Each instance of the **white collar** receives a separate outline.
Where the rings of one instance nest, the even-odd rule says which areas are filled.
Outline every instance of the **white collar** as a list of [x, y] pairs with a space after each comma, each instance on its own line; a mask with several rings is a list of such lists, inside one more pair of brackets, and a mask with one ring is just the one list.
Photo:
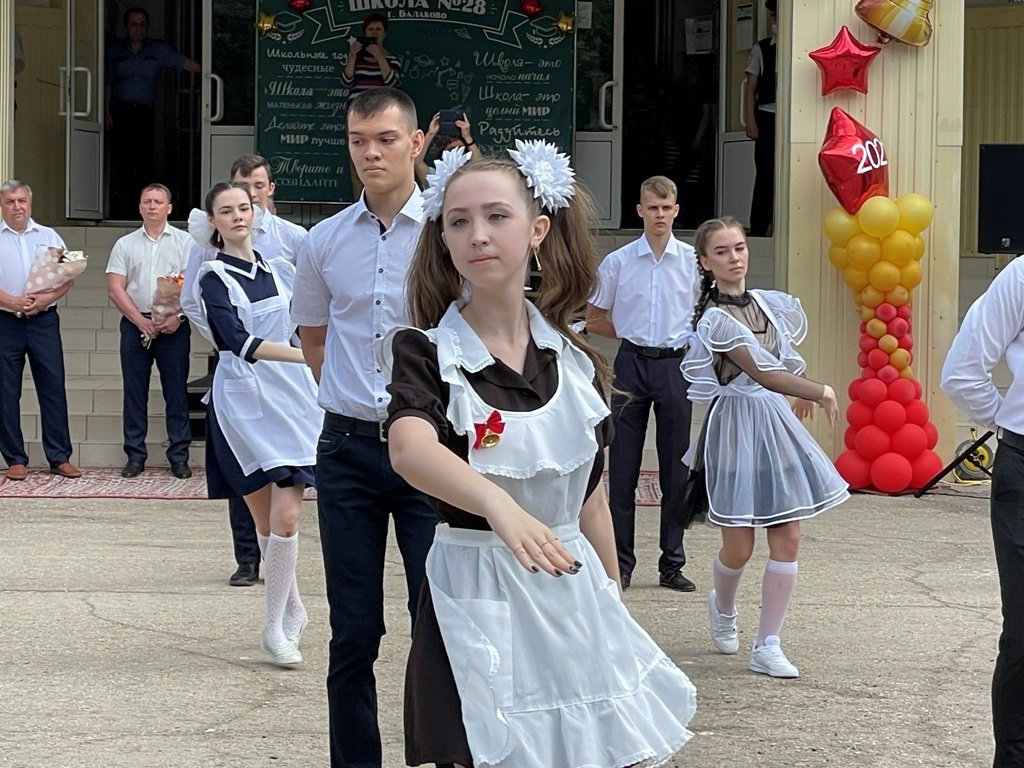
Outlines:
[[[496, 362], [479, 337], [462, 316], [459, 302], [452, 302], [437, 327], [450, 331], [457, 337], [459, 352], [459, 366], [468, 372], [475, 373]], [[524, 299], [529, 317], [530, 333], [536, 347], [550, 349], [560, 354], [564, 346], [564, 339], [544, 317], [532, 303]]]
[[[425, 218], [423, 211], [422, 196], [419, 187], [413, 183], [412, 193], [398, 213], [418, 223], [423, 223]], [[364, 189], [359, 198], [353, 205], [354, 210], [354, 214], [357, 219], [365, 214], [371, 217], [376, 221], [380, 220], [366, 205], [365, 199], [366, 193]]]
[[7, 230], [19, 236], [27, 234], [31, 231], [39, 229], [39, 225], [30, 217], [26, 224], [25, 228], [22, 232], [18, 232], [12, 228], [4, 221], [0, 218], [0, 232]]

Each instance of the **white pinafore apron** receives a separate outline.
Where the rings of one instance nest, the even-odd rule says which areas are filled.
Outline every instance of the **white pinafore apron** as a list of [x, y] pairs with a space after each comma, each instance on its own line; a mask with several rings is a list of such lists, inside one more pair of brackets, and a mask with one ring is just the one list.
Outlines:
[[[307, 365], [263, 360], [253, 364], [227, 350], [218, 350], [218, 361], [211, 390], [218, 425], [244, 474], [285, 466], [313, 466], [316, 460], [316, 442], [322, 426], [323, 414], [317, 403], [317, 386]], [[244, 327], [251, 336], [287, 344], [293, 330], [289, 308], [290, 290], [277, 271], [289, 265], [277, 262], [271, 270], [277, 289], [277, 296], [251, 303], [241, 286], [225, 272], [239, 271], [219, 260], [210, 260], [199, 266], [197, 282], [208, 272], [215, 272], [227, 287], [230, 301], [236, 309]], [[207, 322], [205, 305], [200, 303], [203, 319]]]
[[[526, 510], [547, 525], [584, 567], [578, 575], [529, 574], [493, 532], [438, 527], [426, 566], [435, 611], [460, 695], [463, 719], [476, 768], [513, 768], [658, 765], [675, 753], [692, 736], [685, 726], [695, 710], [695, 688], [630, 616], [592, 546], [580, 532], [579, 516], [597, 449], [594, 428], [610, 413], [592, 383], [595, 368], [585, 354], [559, 335], [529, 303], [532, 336], [538, 346], [554, 349], [558, 357], [558, 386], [549, 402], [532, 412], [497, 411], [504, 427], [496, 446], [470, 449], [469, 465], [507, 492]], [[436, 329], [427, 333], [437, 346], [441, 376], [451, 389], [447, 417], [459, 434], [468, 434], [472, 445], [478, 424], [485, 424], [497, 412], [474, 392], [463, 372], [485, 368], [493, 359], [453, 305]]]

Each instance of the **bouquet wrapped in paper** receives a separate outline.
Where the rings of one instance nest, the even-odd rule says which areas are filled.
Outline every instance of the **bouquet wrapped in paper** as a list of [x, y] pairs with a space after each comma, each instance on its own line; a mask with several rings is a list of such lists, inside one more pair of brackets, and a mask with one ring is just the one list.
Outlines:
[[[168, 318], [181, 312], [181, 292], [184, 280], [183, 274], [178, 274], [160, 276], [156, 277], [156, 286], [151, 303], [150, 317], [155, 325], [159, 326]], [[143, 334], [142, 339], [143, 346], [147, 348], [151, 345], [153, 339]]]
[[52, 291], [79, 276], [86, 270], [88, 257], [81, 251], [70, 251], [63, 247], [43, 246], [38, 249], [30, 268], [25, 290], [26, 295], [42, 293]]

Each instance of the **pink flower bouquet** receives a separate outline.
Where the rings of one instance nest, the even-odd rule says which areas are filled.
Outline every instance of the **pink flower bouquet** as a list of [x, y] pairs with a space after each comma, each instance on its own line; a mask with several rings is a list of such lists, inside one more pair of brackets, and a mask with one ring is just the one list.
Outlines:
[[24, 293], [28, 295], [52, 291], [79, 276], [86, 270], [88, 257], [82, 251], [69, 251], [64, 247], [43, 247], [39, 249], [31, 265]]

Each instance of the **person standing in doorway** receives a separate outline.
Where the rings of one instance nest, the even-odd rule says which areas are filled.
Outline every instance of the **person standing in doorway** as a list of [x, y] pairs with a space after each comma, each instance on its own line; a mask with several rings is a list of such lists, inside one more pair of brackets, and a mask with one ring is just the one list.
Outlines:
[[751, 50], [746, 68], [745, 121], [746, 135], [755, 141], [755, 165], [756, 173], [750, 212], [750, 235], [758, 237], [768, 236], [772, 228], [774, 212], [774, 196], [776, 116], [776, 53], [777, 9], [776, 0], [765, 0], [765, 7], [769, 15], [771, 27], [771, 35], [758, 41]]
[[384, 631], [383, 580], [389, 521], [393, 516], [406, 574], [409, 613], [413, 616], [425, 575], [425, 561], [438, 518], [427, 496], [411, 487], [391, 467], [384, 428], [389, 401], [386, 376], [375, 361], [374, 346], [393, 326], [407, 325], [406, 278], [424, 222], [421, 195], [414, 178], [414, 165], [424, 140], [410, 96], [391, 88], [373, 88], [358, 95], [349, 105], [347, 120], [349, 150], [366, 189], [358, 202], [313, 227], [299, 256], [292, 316], [299, 328], [303, 352], [320, 386], [319, 401], [326, 413], [317, 456], [318, 509], [331, 628], [327, 682], [331, 766], [381, 767], [382, 755], [373, 667]]
[[651, 404], [654, 408], [661, 493], [659, 585], [682, 592], [693, 592], [696, 586], [681, 572], [686, 560], [683, 544], [683, 527], [675, 520], [689, 470], [681, 461], [690, 443], [691, 410], [686, 383], [678, 369], [689, 330], [687, 308], [694, 304], [699, 288], [694, 249], [673, 236], [672, 225], [679, 213], [676, 185], [667, 177], [656, 176], [643, 181], [637, 212], [644, 221], [644, 233], [639, 239], [609, 254], [598, 268], [598, 288], [588, 304], [586, 322], [588, 332], [621, 340], [614, 364], [616, 391], [611, 398], [615, 430], [609, 453], [609, 488], [622, 588], [628, 589], [636, 562], [634, 548], [635, 500]]
[[[269, 162], [259, 154], [246, 154], [238, 157], [232, 164], [230, 171], [232, 181], [245, 184], [249, 189], [253, 203], [261, 212], [252, 228], [253, 247], [269, 265], [280, 259], [294, 266], [300, 248], [307, 234], [305, 229], [276, 215], [273, 196], [276, 189]], [[259, 579], [261, 553], [253, 519], [243, 498], [235, 497], [228, 500], [229, 517], [236, 568], [227, 581], [230, 586], [245, 587], [254, 585]], [[216, 257], [217, 251], [212, 247], [204, 247], [197, 244], [193, 246], [185, 272], [185, 282], [182, 293], [182, 310], [202, 336], [212, 343], [212, 338], [199, 309], [200, 296], [196, 276], [202, 263]], [[279, 279], [290, 281], [294, 275], [291, 269], [278, 270]], [[199, 221], [203, 220], [206, 212], [200, 212]]]
[[135, 214], [135, 195], [144, 185], [160, 180], [153, 164], [155, 131], [154, 116], [161, 75], [165, 69], [175, 69], [192, 73], [200, 73], [200, 64], [174, 50], [168, 43], [148, 38], [149, 14], [143, 7], [132, 7], [124, 12], [123, 21], [128, 37], [113, 44], [107, 49], [105, 75], [106, 127], [111, 135], [111, 217], [116, 218], [132, 218]]
[[[971, 305], [952, 344], [942, 370], [941, 388], [970, 421], [1000, 434], [992, 472], [990, 515], [1002, 604], [1002, 628], [992, 682], [992, 716], [995, 745], [993, 768], [1016, 768], [1024, 764], [1024, 516], [1020, 515], [1024, 504], [1024, 261], [1019, 256], [998, 273], [984, 294]], [[993, 371], [1003, 358], [1013, 378], [1005, 391], [994, 383]]]
[[191, 478], [192, 472], [188, 464], [191, 436], [187, 387], [190, 351], [190, 327], [184, 314], [179, 311], [162, 317], [153, 317], [152, 304], [158, 278], [182, 275], [192, 240], [188, 233], [170, 226], [168, 220], [172, 207], [170, 189], [160, 184], [151, 184], [142, 190], [139, 207], [144, 226], [117, 241], [112, 249], [107, 268], [108, 296], [123, 316], [120, 325], [120, 359], [124, 389], [123, 416], [124, 451], [128, 459], [120, 474], [126, 478], [136, 477], [144, 471], [148, 455], [147, 446], [149, 386], [154, 361], [160, 374], [168, 440], [167, 457], [172, 475], [180, 479]]
[[29, 362], [40, 409], [43, 450], [52, 474], [68, 478], [81, 478], [82, 471], [71, 463], [72, 445], [69, 427], [64, 360], [57, 303], [73, 286], [73, 281], [68, 281], [52, 291], [25, 295], [26, 283], [36, 251], [41, 248], [64, 248], [65, 244], [54, 230], [36, 223], [32, 218], [32, 192], [28, 184], [18, 180], [10, 180], [0, 185], [0, 355], [0, 453], [8, 466], [7, 480], [24, 480], [27, 476], [28, 455], [21, 428], [20, 402], [25, 359]]

